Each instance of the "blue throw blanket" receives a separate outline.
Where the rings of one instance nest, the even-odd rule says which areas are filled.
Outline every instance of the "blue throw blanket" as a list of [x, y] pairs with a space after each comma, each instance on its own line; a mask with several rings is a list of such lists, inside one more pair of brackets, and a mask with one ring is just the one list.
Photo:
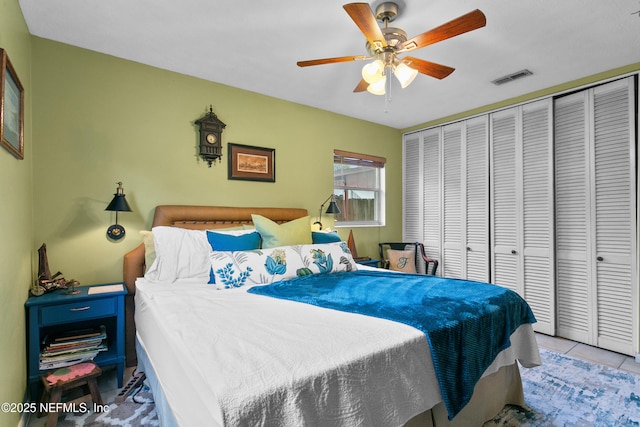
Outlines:
[[323, 307], [396, 321], [415, 327], [424, 333], [428, 341], [435, 370], [449, 418], [453, 418], [470, 400], [475, 385], [500, 351], [510, 346], [510, 336], [521, 324], [536, 322], [529, 305], [516, 293], [508, 289], [485, 283], [431, 276], [360, 270], [355, 272], [311, 275], [248, 289], [250, 293], [301, 302]]

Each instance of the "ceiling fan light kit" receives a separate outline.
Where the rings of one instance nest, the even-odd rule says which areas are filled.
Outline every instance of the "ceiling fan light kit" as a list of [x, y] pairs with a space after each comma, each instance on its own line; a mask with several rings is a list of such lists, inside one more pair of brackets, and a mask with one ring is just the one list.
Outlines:
[[405, 88], [410, 85], [418, 74], [418, 70], [411, 68], [403, 62], [401, 62], [396, 65], [394, 69], [394, 73], [400, 83], [402, 88]]
[[376, 60], [363, 66], [362, 71], [362, 76], [365, 81], [370, 84], [376, 83], [384, 78], [384, 71], [385, 65], [381, 60], [377, 59]]
[[350, 56], [301, 61], [296, 64], [301, 67], [360, 60], [374, 60], [362, 67], [362, 78], [353, 92], [368, 92], [378, 95], [385, 95], [389, 72], [394, 73], [402, 88], [407, 88], [419, 73], [440, 79], [445, 78], [453, 72], [454, 68], [413, 57], [406, 56], [402, 59], [400, 55], [465, 33], [486, 26], [486, 16], [479, 10], [475, 10], [412, 38], [408, 40], [406, 32], [399, 28], [389, 27], [388, 24], [396, 19], [399, 13], [399, 8], [397, 2], [382, 2], [376, 8], [375, 15], [368, 3], [347, 3], [343, 7], [367, 39], [366, 48], [369, 56]]
[[375, 95], [384, 95], [386, 92], [386, 80], [387, 82], [386, 76], [382, 76], [382, 78], [376, 82], [369, 84], [367, 88], [367, 91]]

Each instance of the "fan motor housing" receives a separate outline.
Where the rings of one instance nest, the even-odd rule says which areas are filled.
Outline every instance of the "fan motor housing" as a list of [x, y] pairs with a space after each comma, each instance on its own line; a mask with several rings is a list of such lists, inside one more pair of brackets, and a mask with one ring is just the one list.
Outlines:
[[381, 29], [387, 43], [387, 47], [382, 49], [375, 50], [368, 41], [366, 44], [366, 49], [368, 53], [372, 56], [385, 51], [394, 51], [396, 46], [406, 41], [407, 39], [407, 33], [403, 30], [399, 28], [391, 27]]
[[383, 2], [376, 7], [376, 19], [381, 23], [385, 22], [390, 22], [394, 21], [398, 14], [398, 4], [394, 2]]

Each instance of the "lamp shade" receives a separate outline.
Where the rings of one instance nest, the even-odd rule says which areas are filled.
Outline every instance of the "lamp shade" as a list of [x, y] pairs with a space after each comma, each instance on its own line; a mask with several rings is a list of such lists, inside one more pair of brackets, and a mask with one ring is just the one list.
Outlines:
[[384, 63], [378, 59], [374, 61], [363, 66], [362, 71], [362, 77], [367, 83], [372, 84], [377, 82], [384, 78], [384, 73], [383, 75], [384, 67]]
[[123, 192], [122, 182], [118, 182], [118, 187], [115, 194], [112, 200], [104, 210], [110, 211], [114, 211], [119, 212], [119, 211], [128, 212], [132, 211], [126, 200], [125, 196]]
[[110, 211], [121, 211], [128, 212], [132, 211], [125, 198], [124, 194], [121, 195], [115, 194], [114, 197], [105, 210]]
[[406, 88], [414, 80], [418, 73], [418, 71], [408, 66], [403, 62], [401, 62], [395, 67], [394, 72], [396, 77], [400, 83], [402, 88]]
[[368, 88], [367, 86], [367, 91], [375, 95], [384, 95], [386, 91], [385, 92], [386, 80], [386, 76], [383, 76], [383, 78], [375, 83], [369, 84]]
[[332, 200], [329, 204], [327, 210], [324, 212], [327, 214], [337, 214], [341, 213], [341, 212], [338, 206], [334, 200]]

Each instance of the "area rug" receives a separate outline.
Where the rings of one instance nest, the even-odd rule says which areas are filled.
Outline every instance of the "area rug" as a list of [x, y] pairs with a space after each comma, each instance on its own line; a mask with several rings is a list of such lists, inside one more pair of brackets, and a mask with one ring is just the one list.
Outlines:
[[542, 366], [530, 369], [521, 368], [521, 373], [525, 399], [525, 407], [508, 406], [493, 420], [485, 423], [485, 427], [498, 426], [520, 426], [524, 427], [553, 426], [563, 427], [586, 426], [640, 426], [640, 375], [622, 371], [541, 349]]
[[[504, 426], [502, 427], [532, 427], [551, 426], [555, 427], [614, 426], [640, 426], [640, 375], [633, 374], [541, 349], [542, 366], [530, 369], [520, 368], [525, 398], [525, 407], [507, 406], [492, 420], [485, 423], [484, 427]], [[98, 414], [62, 415], [58, 425], [64, 427], [148, 426], [154, 427], [159, 425], [151, 394], [148, 389], [144, 388], [133, 397], [129, 397], [122, 403], [109, 405], [109, 411]]]
[[110, 403], [108, 406], [108, 411], [97, 413], [90, 412], [83, 414], [61, 414], [58, 423], [58, 427], [105, 427], [110, 426], [133, 427], [141, 426], [150, 427], [158, 427], [159, 423], [150, 390], [146, 386], [141, 388], [138, 392], [126, 398], [123, 402], [117, 403]]

